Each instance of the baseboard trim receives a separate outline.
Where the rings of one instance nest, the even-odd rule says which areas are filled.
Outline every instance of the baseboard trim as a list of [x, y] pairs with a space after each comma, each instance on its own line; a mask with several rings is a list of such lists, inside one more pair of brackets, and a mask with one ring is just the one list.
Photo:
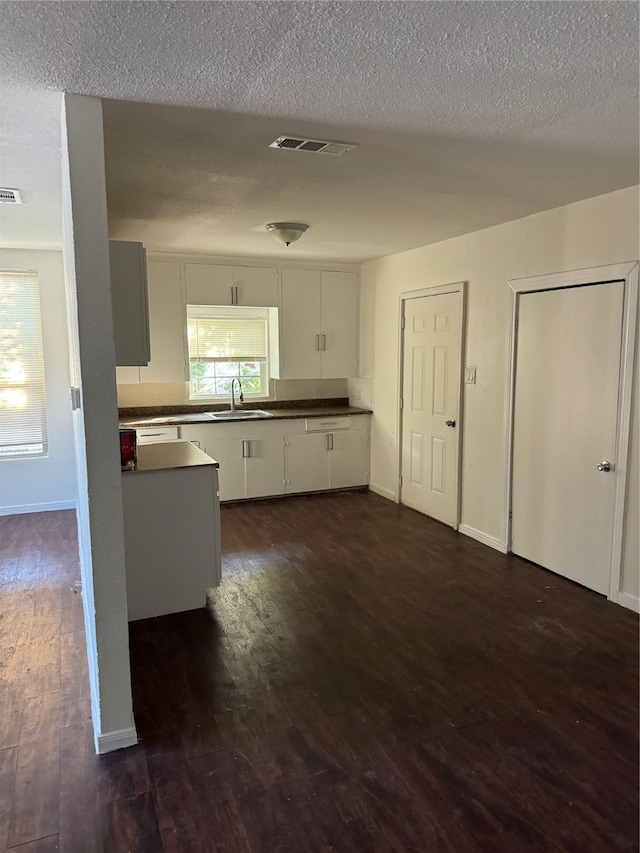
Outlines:
[[76, 509], [76, 500], [70, 501], [61, 501], [45, 503], [20, 505], [4, 507], [0, 507], [0, 516], [19, 514], [34, 513], [72, 509]]
[[377, 485], [373, 483], [369, 483], [369, 490], [382, 497], [392, 501], [398, 504], [398, 498], [397, 494], [392, 491]]
[[622, 606], [635, 612], [640, 614], [640, 598], [631, 594], [621, 591], [617, 594], [617, 603]]
[[98, 754], [103, 754], [135, 745], [138, 741], [137, 733], [135, 727], [128, 728], [109, 732], [97, 736], [96, 741], [96, 745]]
[[469, 526], [461, 524], [458, 529], [458, 532], [463, 534], [490, 547], [503, 553], [507, 553], [508, 549], [506, 543], [488, 535]]

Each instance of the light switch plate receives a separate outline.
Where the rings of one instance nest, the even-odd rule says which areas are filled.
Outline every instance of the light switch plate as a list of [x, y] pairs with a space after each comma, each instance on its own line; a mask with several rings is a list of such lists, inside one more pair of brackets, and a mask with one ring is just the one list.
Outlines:
[[476, 384], [476, 367], [465, 367], [465, 384]]

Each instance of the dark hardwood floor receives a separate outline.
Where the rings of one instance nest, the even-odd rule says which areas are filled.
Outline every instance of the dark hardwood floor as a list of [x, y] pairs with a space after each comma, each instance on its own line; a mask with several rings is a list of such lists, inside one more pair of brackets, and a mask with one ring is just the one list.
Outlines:
[[493, 851], [601, 853], [638, 851], [638, 618], [634, 614], [518, 558], [503, 556], [420, 515], [364, 491], [223, 506], [223, 585], [211, 593], [210, 608], [131, 624], [130, 632], [134, 701], [140, 744], [99, 758], [93, 754], [74, 517], [71, 512], [0, 518], [0, 843], [22, 853], [127, 853], [305, 853], [312, 851], [372, 853]]

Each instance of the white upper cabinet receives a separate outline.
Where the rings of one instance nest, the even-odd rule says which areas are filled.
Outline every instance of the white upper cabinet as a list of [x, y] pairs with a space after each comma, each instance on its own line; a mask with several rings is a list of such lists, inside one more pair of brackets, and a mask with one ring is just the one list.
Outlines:
[[357, 277], [355, 273], [343, 272], [323, 272], [312, 270], [283, 269], [280, 332], [280, 364], [276, 379], [345, 378], [357, 375]]
[[321, 378], [343, 378], [357, 376], [357, 277], [355, 273], [343, 272], [321, 272]]
[[235, 304], [240, 305], [266, 307], [277, 307], [278, 303], [277, 272], [276, 268], [246, 267], [233, 267], [233, 283], [235, 290]]
[[[278, 379], [321, 378], [320, 329], [320, 271], [304, 270], [282, 269], [282, 301], [280, 311], [280, 362]], [[271, 365], [273, 371], [277, 366]]]
[[178, 383], [187, 380], [185, 345], [185, 313], [181, 289], [180, 264], [176, 262], [149, 261], [148, 266], [149, 318], [151, 346], [151, 357], [148, 367], [140, 368], [140, 383]]
[[269, 307], [274, 307], [278, 305], [277, 290], [277, 273], [275, 268], [229, 266], [214, 264], [193, 264], [187, 263], [185, 267], [187, 304], [198, 305], [235, 305]]
[[147, 365], [150, 358], [150, 345], [148, 315], [146, 255], [142, 242], [109, 241], [112, 306], [116, 360], [117, 366], [134, 366]]

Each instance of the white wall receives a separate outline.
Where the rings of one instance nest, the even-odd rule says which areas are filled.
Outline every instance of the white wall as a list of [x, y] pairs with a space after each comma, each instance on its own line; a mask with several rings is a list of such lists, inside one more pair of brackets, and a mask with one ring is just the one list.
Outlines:
[[102, 104], [97, 98], [64, 94], [62, 118], [62, 187], [65, 266], [66, 270], [72, 383], [82, 389], [82, 408], [74, 413], [78, 490], [78, 517], [84, 612], [87, 641], [94, 731], [97, 750], [102, 752], [132, 744], [137, 740], [133, 720], [129, 657], [121, 477], [115, 375], [115, 349], [113, 335], [103, 143]]
[[[635, 260], [639, 258], [638, 187], [626, 189], [418, 249], [364, 263], [361, 276], [361, 321], [360, 360], [362, 375], [373, 377], [372, 461], [371, 470], [372, 487], [390, 498], [397, 497], [398, 469], [398, 421], [399, 293], [460, 281], [468, 281], [468, 311], [465, 364], [477, 368], [477, 385], [464, 385], [463, 465], [461, 523], [498, 543], [506, 543], [505, 494], [505, 461], [507, 438], [507, 399], [509, 320], [509, 279]], [[623, 590], [637, 597], [639, 586], [638, 552], [638, 407], [636, 398], [632, 436], [634, 450], [627, 507], [627, 532], [623, 570]]]
[[75, 507], [76, 492], [75, 477], [75, 461], [72, 420], [69, 397], [69, 369], [67, 323], [65, 304], [65, 285], [62, 252], [50, 251], [0, 248], [0, 268], [16, 270], [36, 270], [39, 276], [47, 410], [48, 453], [46, 457], [0, 461], [0, 514]]

